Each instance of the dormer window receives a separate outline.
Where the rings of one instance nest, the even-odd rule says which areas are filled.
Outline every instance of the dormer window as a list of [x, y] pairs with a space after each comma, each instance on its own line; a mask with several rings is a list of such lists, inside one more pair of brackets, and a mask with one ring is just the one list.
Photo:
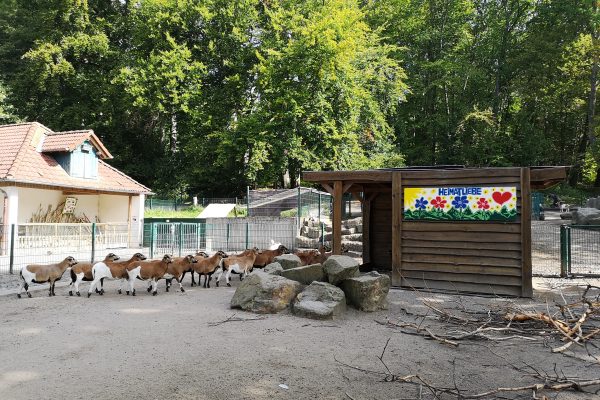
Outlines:
[[41, 152], [51, 153], [54, 158], [71, 177], [87, 179], [98, 179], [98, 158], [108, 159], [113, 157], [102, 144], [96, 135], [90, 130], [85, 131], [79, 131], [57, 132], [47, 134], [41, 145]]

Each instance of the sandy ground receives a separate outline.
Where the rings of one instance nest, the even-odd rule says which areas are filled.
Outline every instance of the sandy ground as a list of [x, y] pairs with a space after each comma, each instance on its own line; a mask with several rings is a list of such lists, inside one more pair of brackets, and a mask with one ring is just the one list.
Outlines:
[[[418, 399], [418, 388], [407, 384], [383, 382], [381, 377], [342, 367], [335, 359], [363, 368], [382, 372], [385, 368], [377, 358], [386, 342], [390, 339], [384, 358], [391, 371], [398, 374], [417, 373], [438, 385], [458, 386], [472, 392], [484, 391], [494, 387], [532, 384], [532, 380], [506, 365], [524, 361], [550, 371], [556, 363], [558, 369], [568, 374], [590, 379], [600, 377], [600, 367], [594, 366], [582, 367], [582, 362], [559, 355], [553, 355], [543, 342], [510, 341], [501, 343], [467, 342], [455, 348], [397, 332], [374, 321], [387, 318], [413, 321], [406, 311], [426, 313], [414, 292], [393, 289], [389, 295], [389, 310], [366, 314], [350, 309], [343, 319], [334, 321], [317, 321], [295, 317], [286, 312], [257, 320], [209, 325], [231, 317], [256, 318], [255, 314], [229, 309], [229, 302], [239, 281], [233, 280], [233, 288], [191, 289], [186, 278], [186, 293], [164, 292], [164, 281], [159, 284], [159, 296], [149, 296], [138, 282], [138, 297], [117, 295], [115, 282], [106, 283], [107, 292], [104, 296], [68, 297], [66, 287], [57, 288], [57, 296], [49, 298], [46, 291], [34, 291], [32, 299], [17, 299], [13, 293], [0, 297], [0, 399], [207, 399]], [[491, 308], [500, 306], [506, 300], [490, 298], [441, 294], [424, 294], [428, 298], [441, 303], [446, 307]], [[535, 300], [517, 300], [524, 305], [543, 304], [544, 299], [555, 294], [556, 285], [547, 280], [539, 282]], [[568, 399], [592, 399], [594, 395], [560, 393], [549, 398]]]

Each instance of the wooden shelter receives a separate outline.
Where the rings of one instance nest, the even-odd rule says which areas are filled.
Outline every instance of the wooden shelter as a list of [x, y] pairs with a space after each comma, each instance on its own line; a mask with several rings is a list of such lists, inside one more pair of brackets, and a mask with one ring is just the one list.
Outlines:
[[342, 195], [350, 192], [363, 203], [363, 262], [379, 269], [392, 270], [392, 284], [396, 286], [528, 297], [532, 296], [531, 227], [531, 190], [547, 188], [565, 179], [568, 167], [487, 168], [466, 168], [460, 166], [412, 167], [384, 170], [303, 172], [303, 180], [321, 184], [333, 197], [333, 254], [341, 254]]

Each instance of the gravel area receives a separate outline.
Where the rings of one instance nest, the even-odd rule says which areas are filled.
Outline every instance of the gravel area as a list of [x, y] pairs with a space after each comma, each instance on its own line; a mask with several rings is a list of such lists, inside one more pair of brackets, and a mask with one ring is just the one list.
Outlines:
[[[317, 321], [299, 318], [284, 312], [257, 320], [223, 322], [232, 316], [251, 319], [257, 315], [229, 309], [229, 302], [239, 281], [234, 279], [232, 288], [190, 289], [188, 277], [185, 284], [186, 293], [164, 292], [164, 281], [159, 282], [159, 296], [150, 296], [143, 290], [144, 284], [138, 283], [138, 297], [116, 295], [116, 282], [107, 282], [105, 296], [67, 297], [65, 288], [57, 288], [57, 296], [50, 298], [41, 290], [33, 292], [33, 298], [17, 299], [14, 293], [0, 297], [0, 399], [84, 398], [109, 399], [119, 398], [138, 399], [418, 399], [419, 388], [412, 385], [382, 381], [382, 377], [343, 367], [335, 359], [365, 369], [385, 371], [378, 358], [389, 338], [384, 360], [392, 372], [399, 374], [418, 373], [429, 381], [444, 386], [458, 386], [473, 393], [501, 386], [514, 386], [534, 383], [530, 378], [512, 369], [507, 363], [525, 362], [551, 371], [554, 365], [564, 374], [590, 378], [600, 376], [600, 368], [596, 366], [583, 367], [580, 362], [552, 353], [545, 342], [469, 342], [453, 348], [415, 336], [400, 333], [373, 321], [386, 319], [415, 321], [408, 312], [426, 313], [426, 309], [413, 291], [392, 290], [389, 295], [390, 309], [373, 313], [364, 313], [350, 309], [341, 320]], [[506, 299], [426, 293], [419, 295], [457, 310], [489, 309], [499, 307]], [[544, 307], [545, 302], [558, 296], [552, 280], [536, 280], [536, 299], [515, 299], [523, 305]], [[577, 292], [570, 280], [561, 289], [566, 293]], [[558, 399], [569, 399], [570, 393], [561, 393]], [[7, 285], [14, 284], [14, 278], [3, 278]], [[579, 393], [577, 399], [592, 399]]]

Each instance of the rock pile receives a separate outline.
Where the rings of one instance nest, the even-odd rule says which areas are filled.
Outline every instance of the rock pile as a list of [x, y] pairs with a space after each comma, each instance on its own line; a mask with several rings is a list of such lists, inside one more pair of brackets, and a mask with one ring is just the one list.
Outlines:
[[231, 301], [231, 307], [259, 313], [276, 313], [289, 308], [294, 315], [316, 319], [332, 319], [343, 315], [347, 304], [363, 311], [374, 311], [387, 308], [386, 298], [390, 288], [391, 282], [389, 277], [375, 272], [360, 275], [358, 262], [349, 256], [330, 256], [323, 265], [319, 264], [300, 266], [300, 260], [295, 255], [284, 255], [275, 258], [275, 262], [266, 266], [262, 271], [258, 270], [250, 274], [237, 289]]

